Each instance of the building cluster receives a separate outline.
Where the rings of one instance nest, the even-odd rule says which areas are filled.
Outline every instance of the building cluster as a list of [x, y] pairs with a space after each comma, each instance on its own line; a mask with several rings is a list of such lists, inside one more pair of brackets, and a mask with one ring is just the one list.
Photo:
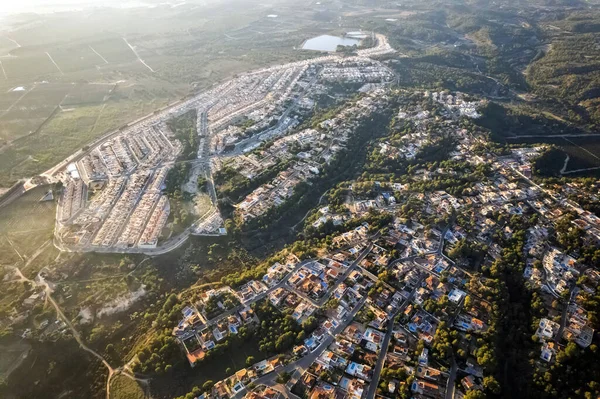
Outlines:
[[288, 67], [275, 70], [267, 70], [261, 73], [246, 74], [232, 80], [231, 89], [219, 96], [218, 100], [211, 107], [208, 113], [208, 120], [213, 131], [218, 132], [232, 124], [245, 118], [253, 120], [256, 125], [252, 128], [257, 130], [267, 126], [277, 112], [282, 112], [284, 103], [289, 100], [292, 95], [298, 94], [301, 89], [308, 84], [310, 77], [308, 65], [292, 65]]
[[[542, 314], [534, 334], [540, 352], [534, 366], [543, 368], [554, 362], [567, 344], [588, 348], [594, 336], [594, 314], [587, 310], [590, 295], [598, 291], [600, 273], [582, 262], [581, 254], [560, 244], [565, 224], [569, 233], [577, 232], [580, 241], [591, 247], [599, 245], [600, 219], [573, 199], [585, 195], [587, 188], [572, 184], [561, 191], [531, 182], [531, 165], [542, 149], [513, 149], [510, 154], [497, 155], [487, 151], [484, 140], [460, 126], [461, 116], [476, 118], [478, 104], [457, 93], [417, 93], [418, 101], [401, 101], [396, 119], [405, 125], [407, 133], [379, 143], [373, 153], [396, 160], [412, 160], [421, 158], [424, 150], [451, 137], [448, 161], [432, 163], [430, 167], [413, 168], [399, 181], [352, 182], [345, 190], [350, 198], [340, 212], [340, 206], [322, 206], [306, 223], [317, 229], [330, 222], [336, 229], [316, 258], [301, 261], [293, 256], [272, 264], [260, 279], [247, 281], [235, 290], [227, 287], [205, 292], [184, 308], [180, 323], [172, 330], [192, 367], [210, 351], [240, 331], [261, 322], [254, 313], [255, 304], [267, 302], [302, 325], [316, 322], [316, 326], [296, 341], [292, 349], [249, 366], [219, 382], [204, 396], [217, 398], [278, 397], [278, 392], [261, 384], [255, 390], [250, 383], [272, 382], [281, 370], [292, 374], [287, 387], [300, 397], [358, 398], [406, 394], [416, 398], [440, 398], [484, 389], [484, 376], [490, 376], [488, 332], [494, 334], [494, 308], [490, 300], [487, 274], [505, 254], [501, 244], [511, 241], [517, 227], [509, 221], [527, 218], [523, 252], [525, 282], [541, 296]], [[87, 160], [67, 169], [68, 181], [62, 201], [69, 199], [70, 206], [61, 205], [64, 222], [85, 225], [94, 233], [78, 235], [78, 240], [98, 246], [127, 247], [151, 242], [146, 221], [168, 216], [168, 202], [159, 192], [168, 167], [160, 163], [151, 169], [139, 166], [150, 156], [150, 146], [132, 145], [133, 139], [116, 137], [89, 152]], [[388, 105], [388, 90], [377, 86], [335, 115], [298, 132], [276, 131], [270, 144], [235, 153], [227, 161], [219, 160], [219, 168], [229, 168], [251, 180], [276, 169], [275, 177], [256, 189], [235, 207], [244, 220], [263, 215], [292, 198], [296, 187], [322, 172], [359, 126], [361, 119]], [[350, 73], [345, 68], [363, 67], [362, 74], [379, 67], [349, 59], [334, 67], [334, 59], [325, 57], [318, 68], [299, 63], [290, 68], [268, 68], [222, 87], [232, 94], [222, 103], [204, 98], [207, 121], [219, 121], [240, 110], [242, 124], [228, 120], [222, 126], [222, 150], [248, 139], [240, 127], [249, 119], [264, 132], [281, 127], [283, 107], [261, 113], [262, 101], [276, 90], [294, 102], [290, 85], [307, 88], [314, 79], [325, 81], [327, 75]], [[105, 184], [84, 209], [77, 208], [75, 197], [93, 181]], [[356, 220], [374, 215], [389, 214], [382, 229]], [[445, 180], [461, 181], [466, 175], [464, 189], [441, 183]], [[556, 230], [560, 236], [549, 245], [549, 238]], [[439, 348], [445, 340], [450, 342], [447, 352]], [[215, 224], [223, 223], [215, 212]], [[245, 108], [258, 102], [259, 108]]]
[[307, 162], [298, 161], [293, 163], [293, 165], [284, 171], [280, 172], [272, 181], [259, 187], [246, 197], [243, 201], [235, 206], [244, 220], [255, 218], [266, 214], [269, 209], [280, 206], [293, 195], [294, 189], [297, 185], [310, 179], [310, 178], [319, 174], [318, 165]]
[[63, 176], [65, 187], [59, 203], [59, 226], [58, 233], [63, 243], [72, 248], [82, 250], [97, 248], [112, 248], [116, 250], [131, 248], [155, 248], [167, 220], [170, 208], [168, 200], [162, 193], [163, 186], [169, 167], [162, 165], [175, 160], [181, 149], [180, 143], [174, 139], [164, 124], [147, 125], [143, 124], [123, 131], [88, 151], [79, 161], [69, 164]]
[[[549, 233], [568, 213], [576, 216], [568, 223], [580, 230], [584, 243], [598, 245], [596, 233], [598, 218], [558, 192], [538, 186], [528, 180], [531, 163], [541, 149], [515, 149], [512, 155], [499, 157], [474, 150], [478, 140], [450, 122], [449, 132], [453, 129], [457, 144], [451, 158], [474, 167], [489, 166], [486, 176], [461, 195], [452, 195], [442, 190], [430, 192], [426, 195], [411, 192], [411, 183], [398, 185], [393, 192], [406, 191], [419, 202], [420, 213], [431, 217], [444, 218], [456, 213], [468, 215], [469, 224], [453, 222], [446, 227], [424, 225], [417, 220], [397, 218], [387, 226], [386, 233], [373, 243], [370, 253], [362, 258], [346, 279], [334, 292], [334, 298], [344, 304], [355, 304], [365, 288], [356, 285], [361, 276], [377, 277], [386, 274], [386, 284], [377, 283], [375, 293], [370, 286], [365, 307], [369, 312], [369, 327], [385, 334], [388, 330], [389, 310], [395, 308], [384, 300], [395, 296], [409, 302], [399, 310], [386, 360], [386, 367], [405, 370], [412, 378], [408, 387], [405, 382], [390, 377], [385, 380], [390, 394], [407, 387], [415, 397], [444, 397], [446, 388], [454, 385], [462, 392], [482, 389], [485, 364], [477, 362], [482, 349], [477, 338], [488, 331], [492, 305], [471, 289], [485, 285], [485, 278], [474, 277], [463, 269], [470, 267], [461, 256], [465, 243], [477, 243], [484, 252], [484, 265], [488, 266], [502, 255], [502, 249], [496, 242], [497, 238], [510, 239], [515, 232], [498, 218], [538, 214], [537, 223], [527, 230], [525, 278], [549, 297], [545, 303], [562, 298], [569, 298], [558, 312], [548, 306], [548, 317], [543, 318], [536, 334], [540, 341], [542, 363], [552, 362], [569, 340], [584, 348], [591, 344], [594, 333], [584, 299], [596, 290], [600, 275], [561, 249], [547, 245]], [[322, 394], [328, 387], [342, 395], [350, 394], [343, 387], [358, 387], [359, 398], [369, 387], [370, 372], [376, 363], [358, 362], [330, 348], [322, 354], [305, 375], [296, 382], [297, 395]], [[339, 214], [326, 207], [320, 208], [313, 222], [315, 227], [335, 218], [341, 227], [351, 216], [372, 208], [393, 214], [398, 208], [389, 200], [391, 183], [373, 184], [372, 199], [355, 201], [356, 213]], [[431, 347], [442, 325], [458, 337], [460, 371], [453, 382], [448, 380], [449, 375], [441, 371], [444, 359], [432, 358]], [[314, 269], [312, 273], [298, 274], [305, 294], [317, 299], [329, 281], [316, 278]], [[417, 170], [411, 175], [414, 182], [428, 181], [439, 176], [453, 176], [456, 172], [440, 168], [426, 171]], [[430, 124], [433, 116], [424, 110], [405, 112], [400, 115], [418, 126]], [[354, 231], [350, 230], [333, 239], [334, 245], [352, 248]], [[449, 97], [445, 95], [436, 97], [438, 103], [451, 109], [460, 104], [461, 96]], [[382, 337], [365, 329], [360, 333], [374, 339], [367, 347], [375, 350]], [[581, 192], [581, 188], [568, 186], [568, 193], [572, 196]], [[446, 116], [455, 120], [464, 113], [447, 112]], [[390, 262], [392, 249], [401, 261]], [[334, 348], [348, 349], [347, 342], [342, 342]], [[468, 114], [470, 104], [460, 108]], [[338, 305], [334, 312], [345, 313]], [[431, 137], [421, 136], [425, 144]], [[349, 383], [354, 377], [362, 380]]]
[[126, 177], [119, 177], [109, 180], [103, 189], [93, 197], [86, 207], [67, 227], [68, 232], [63, 238], [64, 242], [79, 247], [129, 248], [136, 247], [155, 247], [162, 230], [166, 223], [169, 212], [169, 203], [167, 197], [162, 194], [162, 187], [168, 168], [160, 168], [153, 172], [149, 170], [140, 170]]
[[317, 129], [308, 129], [277, 140], [265, 150], [258, 150], [254, 153], [239, 158], [230, 162], [228, 166], [235, 168], [249, 178], [256, 178], [263, 171], [287, 161], [287, 168], [282, 171], [271, 181], [259, 187], [249, 194], [243, 201], [236, 205], [237, 211], [243, 220], [249, 220], [264, 215], [271, 209], [280, 206], [293, 196], [295, 187], [302, 182], [307, 182], [332, 160], [336, 153], [343, 149], [349, 137], [359, 125], [361, 120], [384, 106], [387, 97], [382, 95], [385, 91], [380, 89], [365, 96], [349, 107], [342, 110], [334, 117], [321, 122]]
[[319, 216], [312, 224], [313, 228], [317, 229], [321, 226], [329, 222], [330, 222], [335, 226], [339, 226], [343, 224], [350, 218], [346, 215], [341, 215], [330, 212], [329, 206], [326, 206], [319, 209]]
[[329, 82], [364, 83], [377, 83], [390, 81], [394, 76], [392, 72], [381, 64], [375, 63], [371, 60], [367, 58], [363, 58], [351, 57], [352, 58], [341, 59], [328, 64], [324, 64], [320, 72], [319, 76], [322, 81]]
[[75, 216], [78, 215], [80, 210], [84, 208], [87, 188], [81, 179], [69, 179], [64, 188], [63, 194], [59, 200], [59, 206], [58, 219], [63, 223], [65, 223]]
[[460, 116], [465, 116], [474, 119], [478, 118], [481, 116], [478, 111], [481, 104], [481, 101], [469, 101], [463, 93], [456, 93], [452, 94], [447, 92], [437, 92], [427, 93], [426, 91], [426, 95], [430, 95], [432, 99], [444, 105], [446, 109]]
[[[159, 238], [168, 219], [171, 206], [154, 186], [161, 179], [153, 172], [158, 168], [170, 168], [183, 147], [165, 125], [166, 121], [192, 110], [197, 111], [198, 160], [207, 162], [193, 169], [221, 167], [220, 155], [232, 152], [234, 157], [251, 152], [263, 142], [288, 135], [299, 122], [298, 115], [309, 111], [315, 102], [310, 96], [324, 94], [312, 89], [334, 81], [349, 83], [381, 83], [389, 80], [393, 74], [382, 64], [367, 57], [393, 51], [384, 36], [376, 35], [376, 47], [360, 50], [358, 57], [342, 58], [338, 54], [266, 68], [243, 74], [195, 96], [173, 103], [110, 134], [66, 160], [53, 173], [64, 182], [65, 189], [59, 205], [57, 235], [62, 245], [72, 250], [88, 251], [93, 250], [125, 252], [141, 251], [157, 247]], [[318, 174], [321, 166], [329, 161], [342, 148], [352, 126], [325, 124], [319, 133], [328, 137], [323, 146], [309, 145], [287, 150], [296, 160], [273, 181], [258, 189], [239, 205], [243, 218], [247, 219], [262, 215], [271, 208], [280, 205], [292, 196], [294, 187]], [[211, 214], [192, 227], [193, 234], [221, 234], [222, 226], [220, 215]], [[249, 161], [248, 176], [259, 175], [269, 163], [268, 158], [261, 166], [242, 156], [241, 162]], [[348, 114], [359, 110], [352, 108], [338, 116], [338, 121], [345, 119]], [[210, 197], [216, 204], [216, 193]], [[281, 159], [274, 152], [273, 159]], [[288, 139], [283, 146], [290, 147]]]
[[[440, 252], [445, 235], [439, 232], [429, 254], [412, 255], [395, 261], [392, 254], [402, 240], [409, 248], [413, 237], [400, 238], [399, 233], [409, 231], [417, 237], [424, 226], [396, 221], [387, 226], [387, 234], [371, 236], [366, 225], [342, 233], [333, 240], [332, 248], [338, 248], [329, 254], [302, 262], [289, 261], [273, 264], [263, 276], [259, 291], [255, 289], [256, 282], [249, 282], [238, 291], [240, 299], [252, 302], [263, 295], [281, 312], [290, 314], [300, 323], [313, 316], [319, 320], [319, 325], [304, 341], [282, 356], [283, 362], [272, 368], [273, 357], [240, 371], [216, 385], [207, 396], [231, 398], [243, 392], [249, 397], [261, 396], [265, 387], [248, 392], [248, 385], [262, 377], [258, 370], [281, 371], [290, 370], [293, 379], [287, 385], [297, 396], [318, 398], [326, 394], [342, 398], [363, 398], [375, 394], [383, 385], [390, 396], [404, 390], [414, 397], [442, 398], [453, 383], [440, 358], [430, 354], [442, 322], [456, 332], [467, 355], [457, 382], [465, 391], [481, 388], [484, 368], [476, 362], [477, 337], [487, 331], [491, 304], [470, 293], [468, 285], [469, 276]], [[308, 368], [302, 374], [293, 371], [309, 358]], [[395, 373], [381, 374], [382, 367]], [[400, 380], [396, 375], [411, 376]], [[247, 307], [248, 302], [238, 307]]]

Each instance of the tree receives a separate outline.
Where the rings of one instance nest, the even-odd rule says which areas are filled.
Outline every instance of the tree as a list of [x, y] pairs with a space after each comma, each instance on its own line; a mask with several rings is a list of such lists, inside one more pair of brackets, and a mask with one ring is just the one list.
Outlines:
[[500, 385], [496, 379], [492, 376], [485, 376], [483, 380], [483, 385], [485, 389], [485, 390], [489, 391], [494, 394], [499, 394], [501, 389], [500, 390]]
[[464, 300], [464, 307], [469, 308], [472, 306], [472, 300], [471, 296], [467, 295]]
[[212, 380], [208, 380], [203, 384], [202, 389], [205, 393], [206, 392], [210, 391], [213, 387], [214, 386], [214, 382]]
[[285, 333], [278, 338], [275, 343], [275, 347], [277, 351], [284, 351], [290, 348], [290, 347], [294, 342], [294, 341], [296, 334], [292, 331], [290, 331]]
[[252, 356], [248, 356], [246, 360], [246, 365], [249, 366], [250, 366], [255, 363], [255, 358]]
[[287, 372], [282, 372], [277, 376], [276, 381], [281, 384], [284, 384], [288, 382], [291, 378], [291, 373]]
[[310, 333], [316, 329], [318, 325], [318, 323], [317, 319], [313, 316], [309, 316], [302, 324], [302, 327], [306, 333]]
[[464, 396], [464, 399], [486, 399], [486, 395], [481, 391], [477, 390], [468, 390]]

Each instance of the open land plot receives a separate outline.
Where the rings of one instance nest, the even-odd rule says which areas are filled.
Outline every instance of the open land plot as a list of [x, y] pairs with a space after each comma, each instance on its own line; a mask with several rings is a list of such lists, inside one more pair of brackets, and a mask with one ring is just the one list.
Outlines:
[[[21, 268], [22, 272], [29, 276], [34, 277], [39, 270], [53, 262], [59, 252], [52, 244], [51, 233], [45, 228], [40, 228], [27, 231], [21, 231], [6, 235], [11, 242], [13, 248], [20, 253], [28, 264], [28, 266]], [[35, 259], [30, 262], [33, 257]]]
[[204, 193], [198, 193], [194, 199], [195, 207], [194, 211], [196, 215], [200, 216], [204, 215], [212, 209], [213, 205], [211, 201], [210, 196]]
[[[101, 309], [102, 305], [105, 305], [120, 297], [125, 296], [131, 292], [127, 285], [123, 276], [119, 277], [114, 275], [106, 277], [100, 276], [92, 276], [88, 279], [80, 280], [75, 280], [60, 284], [61, 289], [68, 293], [71, 296], [63, 302], [64, 308], [72, 310], [76, 313], [82, 308], [92, 307], [94, 312]], [[75, 317], [77, 315], [73, 314], [71, 316]]]
[[11, 243], [9, 238], [5, 235], [0, 235], [0, 265], [12, 265], [17, 263], [21, 261], [19, 255], [14, 249]]
[[[22, 302], [21, 296], [25, 294], [29, 289], [22, 281], [16, 280], [11, 281], [7, 281], [2, 283], [2, 294], [0, 297], [0, 308], [3, 312], [10, 313], [15, 307], [19, 307]], [[0, 352], [3, 356], [5, 352]], [[2, 372], [6, 373], [7, 369]]]
[[55, 205], [52, 201], [42, 202], [38, 202], [49, 188], [48, 186], [43, 186], [29, 191], [10, 204], [0, 209], [0, 234], [10, 234], [22, 232], [31, 232], [40, 230], [46, 228], [50, 233], [54, 227]]
[[[83, 318], [82, 323], [90, 322], [90, 317], [105, 317], [115, 310], [119, 304], [122, 311], [136, 301], [132, 299], [139, 299], [143, 297], [144, 292], [139, 281], [135, 278], [131, 268], [134, 264], [139, 264], [140, 260], [133, 257], [124, 259], [121, 255], [95, 254], [88, 254], [84, 257], [74, 253], [62, 254], [59, 262], [53, 263], [51, 280], [57, 285], [57, 299], [59, 296], [62, 309], [69, 318], [79, 321], [78, 315]], [[41, 253], [40, 258], [44, 257], [46, 253]], [[26, 273], [31, 276], [32, 269]], [[141, 269], [135, 269], [138, 273]]]

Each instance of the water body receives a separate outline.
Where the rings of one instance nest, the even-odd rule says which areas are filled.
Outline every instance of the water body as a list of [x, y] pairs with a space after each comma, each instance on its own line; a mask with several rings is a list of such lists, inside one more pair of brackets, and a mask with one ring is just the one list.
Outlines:
[[342, 37], [327, 35], [323, 35], [310, 39], [304, 42], [302, 49], [307, 50], [321, 51], [325, 51], [329, 52], [336, 51], [338, 45], [347, 46], [359, 45], [360, 40], [346, 37]]

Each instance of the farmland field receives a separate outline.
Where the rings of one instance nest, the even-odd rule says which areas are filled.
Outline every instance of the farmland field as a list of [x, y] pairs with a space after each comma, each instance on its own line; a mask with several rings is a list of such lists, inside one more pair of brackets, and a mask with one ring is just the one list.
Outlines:
[[100, 104], [104, 102], [108, 98], [106, 98], [113, 89], [116, 89], [117, 85], [108, 83], [104, 84], [75, 84], [72, 88], [61, 104], [64, 107], [79, 106], [83, 105]]
[[51, 116], [70, 90], [73, 85], [60, 83], [58, 84], [36, 84], [14, 103], [9, 111], [5, 111], [0, 118], [0, 140], [5, 141], [13, 140], [31, 133], [37, 130], [46, 119]]
[[47, 76], [54, 74], [58, 74], [59, 72], [48, 56], [44, 53], [37, 53], [35, 54], [12, 57], [2, 59], [2, 61], [6, 75], [11, 80], [17, 80], [25, 78], [34, 78], [40, 76]]
[[116, 64], [129, 62], [137, 60], [135, 55], [122, 38], [112, 38], [97, 42], [91, 43], [90, 46], [97, 52], [110, 64]]
[[83, 44], [71, 47], [64, 47], [53, 50], [48, 50], [48, 52], [63, 72], [67, 73], [69, 72], [93, 68], [97, 65], [101, 65], [105, 63], [93, 50], [89, 45]]

